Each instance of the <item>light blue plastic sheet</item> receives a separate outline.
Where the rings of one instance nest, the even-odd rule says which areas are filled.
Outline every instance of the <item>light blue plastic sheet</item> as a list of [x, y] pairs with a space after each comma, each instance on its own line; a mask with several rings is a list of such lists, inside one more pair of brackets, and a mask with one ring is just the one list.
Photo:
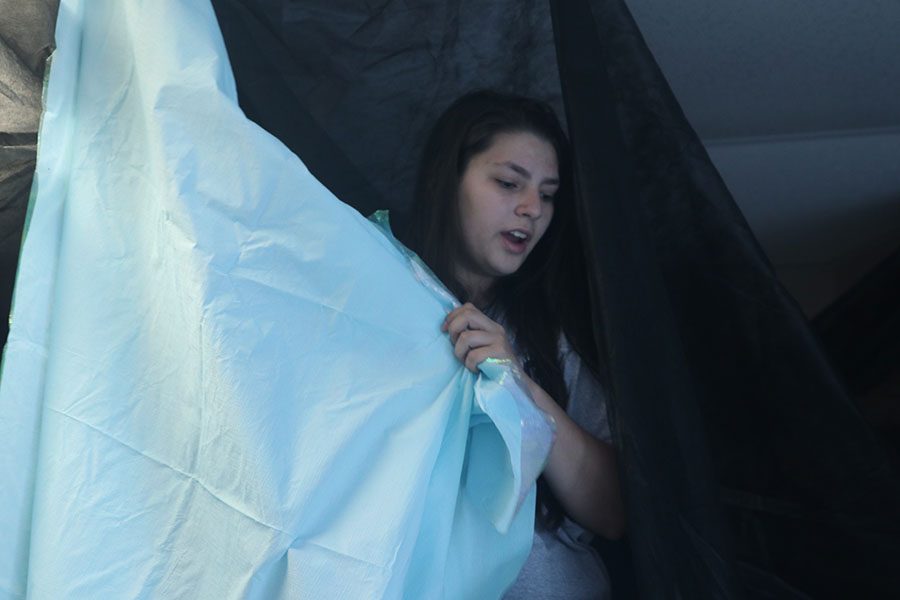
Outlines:
[[199, 0], [62, 0], [41, 128], [36, 183], [23, 249], [0, 390], [0, 598], [496, 598], [514, 578], [529, 551], [533, 533], [534, 485], [552, 440], [552, 427], [526, 396], [503, 361], [486, 362], [478, 378], [461, 367], [439, 326], [454, 301], [421, 264], [391, 237], [382, 218], [372, 223], [333, 197], [284, 146], [246, 119], [237, 106], [234, 85], [211, 6]]

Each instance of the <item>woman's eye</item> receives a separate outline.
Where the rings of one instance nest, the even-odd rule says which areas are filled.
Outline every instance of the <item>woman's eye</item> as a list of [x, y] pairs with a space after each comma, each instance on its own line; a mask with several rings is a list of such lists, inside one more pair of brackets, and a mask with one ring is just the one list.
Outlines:
[[554, 194], [544, 193], [541, 194], [541, 199], [544, 201], [549, 202], [553, 202], [554, 200]]
[[501, 179], [496, 179], [496, 181], [501, 188], [510, 190], [516, 188], [516, 184], [513, 182]]

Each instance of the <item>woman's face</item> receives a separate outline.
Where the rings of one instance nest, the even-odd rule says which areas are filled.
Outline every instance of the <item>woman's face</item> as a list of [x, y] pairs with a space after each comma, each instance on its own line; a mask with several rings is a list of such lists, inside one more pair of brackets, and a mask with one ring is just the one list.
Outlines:
[[471, 158], [460, 180], [458, 200], [464, 253], [456, 267], [456, 276], [471, 294], [485, 291], [496, 278], [512, 274], [518, 270], [545, 232], [553, 215], [553, 197], [559, 186], [557, 155], [551, 143], [529, 132], [498, 133], [489, 148]]

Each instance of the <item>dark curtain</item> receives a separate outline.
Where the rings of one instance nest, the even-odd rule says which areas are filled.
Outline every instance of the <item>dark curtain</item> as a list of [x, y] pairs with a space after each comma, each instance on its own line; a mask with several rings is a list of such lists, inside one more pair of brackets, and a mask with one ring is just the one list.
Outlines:
[[[605, 332], [600, 354], [607, 356], [617, 443], [626, 484], [630, 547], [638, 593], [644, 597], [879, 597], [900, 590], [900, 488], [881, 448], [830, 367], [795, 302], [784, 291], [658, 69], [624, 3], [619, 0], [357, 2], [261, 0], [213, 0], [236, 75], [241, 103], [248, 115], [291, 147], [335, 194], [364, 213], [387, 206], [401, 215], [411, 194], [413, 168], [429, 123], [457, 96], [472, 89], [489, 87], [543, 98], [565, 115], [576, 153], [576, 173], [581, 234], [587, 251], [587, 271], [578, 275], [592, 290], [594, 322], [584, 324]], [[615, 559], [614, 591], [628, 595], [627, 564]]]
[[898, 248], [812, 321], [812, 325], [837, 371], [843, 378], [867, 420], [883, 439], [896, 471], [900, 471], [900, 248]]
[[560, 66], [583, 203], [583, 228], [592, 250], [594, 280], [599, 282], [596, 305], [605, 318], [631, 522], [640, 520], [641, 529], [631, 531], [639, 582], [649, 597], [673, 595], [735, 597], [787, 597], [804, 592], [815, 597], [886, 597], [900, 590], [900, 579], [894, 566], [900, 558], [900, 487], [882, 449], [832, 370], [796, 304], [779, 285], [768, 262], [676, 102], [623, 3], [610, 1], [578, 2], [555, 2]]
[[4, 346], [8, 333], [8, 319], [12, 292], [22, 233], [35, 166], [37, 134], [40, 117], [45, 62], [51, 51], [58, 0], [0, 0], [0, 316], [0, 347]]
[[884, 259], [864, 277], [813, 320], [812, 325], [836, 367], [848, 383], [851, 393], [858, 395], [864, 394], [883, 383], [889, 377], [891, 372], [900, 368], [900, 247]]

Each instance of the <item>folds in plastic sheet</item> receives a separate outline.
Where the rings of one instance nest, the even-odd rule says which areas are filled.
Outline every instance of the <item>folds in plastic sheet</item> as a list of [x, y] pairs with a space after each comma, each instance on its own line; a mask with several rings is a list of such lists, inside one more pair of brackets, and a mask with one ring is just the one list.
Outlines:
[[134, 597], [258, 598], [495, 597], [512, 581], [530, 548], [533, 533], [534, 481], [552, 441], [552, 427], [523, 394], [508, 366], [491, 362], [477, 378], [460, 365], [439, 325], [454, 302], [387, 230], [340, 202], [279, 142], [246, 119], [236, 104], [233, 80], [212, 9], [205, 3], [160, 0], [124, 3], [65, 0], [61, 5], [42, 127], [32, 215], [26, 234], [0, 393], [0, 418], [10, 435], [0, 441], [0, 465], [5, 476], [0, 529], [13, 534], [0, 545], [0, 597], [63, 598]]

